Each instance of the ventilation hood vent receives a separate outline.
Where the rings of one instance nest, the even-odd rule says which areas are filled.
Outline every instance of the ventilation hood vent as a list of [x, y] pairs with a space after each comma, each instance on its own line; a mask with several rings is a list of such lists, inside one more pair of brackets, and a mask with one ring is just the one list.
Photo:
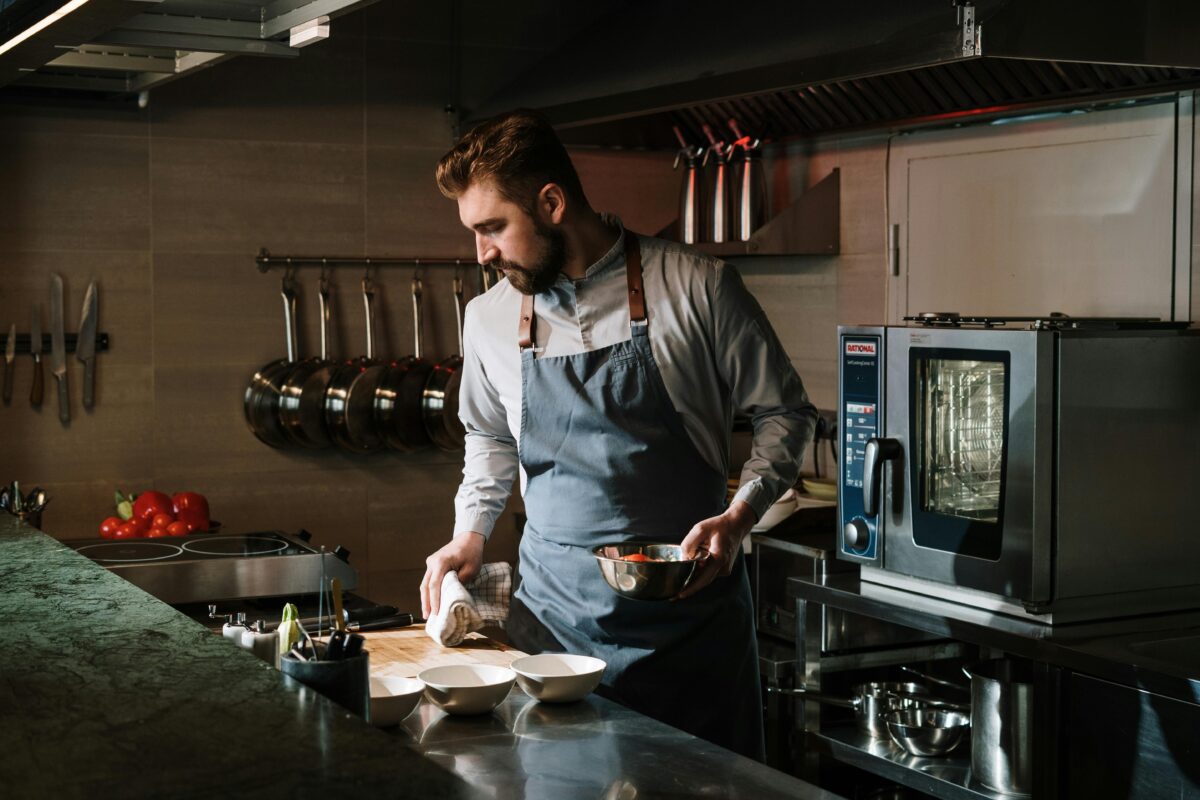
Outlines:
[[700, 128], [706, 122], [722, 137], [728, 136], [727, 119], [736, 118], [746, 133], [766, 139], [876, 127], [896, 126], [1173, 91], [1200, 85], [1200, 3], [1184, 0], [983, 0], [973, 3], [944, 0], [858, 0], [849, 4], [804, 0], [765, 0], [735, 7], [710, 0], [682, 4], [660, 0], [628, 3], [558, 50], [470, 116], [477, 121], [513, 107], [539, 108], [557, 125], [568, 143], [674, 148], [672, 125], [680, 125], [694, 143], [706, 143]]
[[129, 98], [153, 86], [238, 55], [248, 55], [289, 58], [299, 55], [299, 46], [324, 38], [328, 20], [371, 4], [374, 0], [48, 0], [0, 0], [0, 87], [6, 96]]

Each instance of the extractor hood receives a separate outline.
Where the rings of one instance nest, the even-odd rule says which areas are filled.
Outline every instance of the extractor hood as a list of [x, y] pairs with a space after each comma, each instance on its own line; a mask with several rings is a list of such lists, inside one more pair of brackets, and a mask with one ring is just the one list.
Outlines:
[[330, 19], [371, 4], [374, 0], [0, 0], [0, 84], [6, 94], [21, 93], [105, 97], [132, 97], [149, 88], [192, 71], [240, 55], [293, 58], [299, 54], [299, 46], [320, 39], [329, 29], [321, 27]]
[[1200, 86], [1200, 4], [1192, 0], [937, 0], [765, 0], [740, 4], [703, 0], [688, 3], [646, 0], [628, 3], [565, 45], [470, 115], [476, 121], [517, 106], [541, 109], [570, 142], [658, 147], [675, 145], [671, 125], [680, 125], [695, 143], [704, 143], [700, 127], [707, 122], [725, 138], [727, 119], [736, 117], [748, 134], [770, 138], [883, 126], [976, 114], [1010, 112], [1015, 108], [1117, 98]]

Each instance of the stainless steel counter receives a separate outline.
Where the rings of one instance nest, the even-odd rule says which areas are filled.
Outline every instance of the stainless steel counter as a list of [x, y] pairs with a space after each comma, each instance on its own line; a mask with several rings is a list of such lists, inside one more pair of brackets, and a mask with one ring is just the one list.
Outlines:
[[[451, 717], [425, 701], [393, 733], [412, 748], [492, 797], [558, 800], [577, 797], [606, 798], [713, 797], [754, 800], [775, 798], [833, 800], [837, 797], [817, 787], [648, 718], [593, 694], [579, 703], [557, 705], [537, 703], [515, 687], [510, 695], [492, 714], [472, 717]], [[680, 698], [680, 702], [703, 702], [703, 698]]]

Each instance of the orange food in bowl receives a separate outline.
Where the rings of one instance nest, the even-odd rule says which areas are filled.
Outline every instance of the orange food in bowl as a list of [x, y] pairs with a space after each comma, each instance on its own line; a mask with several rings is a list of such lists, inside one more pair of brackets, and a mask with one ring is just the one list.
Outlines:
[[665, 563], [663, 559], [651, 557], [641, 553], [632, 553], [621, 557], [621, 560], [640, 563], [649, 562]]

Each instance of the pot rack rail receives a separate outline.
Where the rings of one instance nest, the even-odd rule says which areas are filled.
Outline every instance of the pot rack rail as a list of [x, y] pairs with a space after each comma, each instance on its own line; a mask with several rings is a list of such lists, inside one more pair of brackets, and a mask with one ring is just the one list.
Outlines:
[[265, 248], [261, 248], [255, 258], [259, 271], [265, 273], [274, 268], [292, 269], [302, 267], [320, 267], [324, 268], [351, 267], [370, 269], [377, 267], [408, 266], [412, 267], [435, 266], [475, 267], [485, 269], [473, 259], [460, 257], [456, 258], [450, 257], [354, 256], [273, 255]]
[[352, 267], [363, 269], [366, 274], [379, 267], [410, 267], [417, 271], [425, 267], [438, 267], [473, 268], [478, 270], [482, 290], [487, 291], [500, 277], [494, 268], [483, 266], [473, 259], [460, 257], [374, 256], [332, 256], [310, 255], [274, 255], [264, 246], [258, 252], [255, 259], [258, 270], [265, 274], [274, 268], [285, 269], [285, 277], [301, 267], [320, 267], [323, 275], [329, 268]]

